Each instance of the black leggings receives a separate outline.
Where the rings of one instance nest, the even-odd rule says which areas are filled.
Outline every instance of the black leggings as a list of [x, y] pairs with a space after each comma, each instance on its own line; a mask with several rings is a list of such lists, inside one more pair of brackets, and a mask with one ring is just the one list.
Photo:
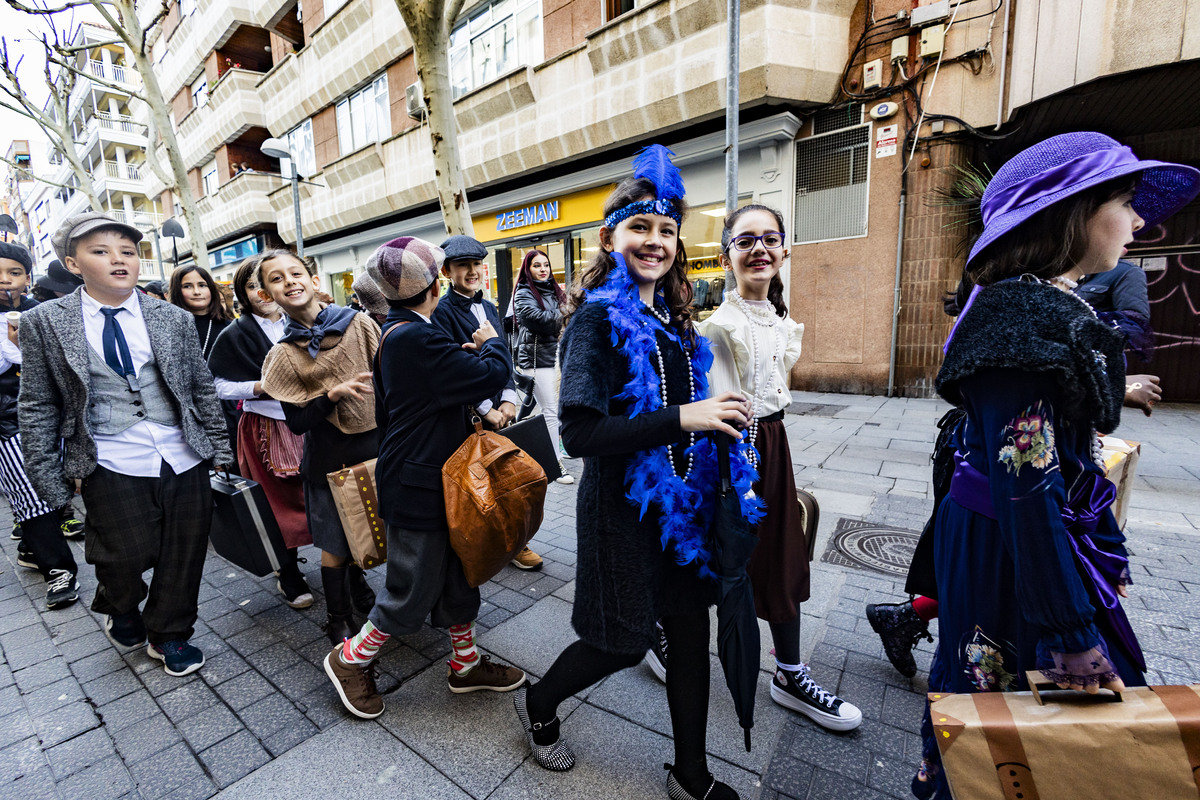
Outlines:
[[[661, 622], [668, 641], [669, 663], [666, 687], [674, 737], [676, 775], [698, 784], [707, 780], [706, 735], [710, 682], [709, 637], [709, 614], [707, 610], [696, 614], [663, 617]], [[576, 641], [561, 653], [542, 680], [528, 689], [527, 706], [532, 722], [550, 722], [556, 715], [558, 705], [571, 696], [593, 685], [609, 675], [635, 665], [642, 660], [643, 654], [632, 655], [608, 653], [582, 641]]]

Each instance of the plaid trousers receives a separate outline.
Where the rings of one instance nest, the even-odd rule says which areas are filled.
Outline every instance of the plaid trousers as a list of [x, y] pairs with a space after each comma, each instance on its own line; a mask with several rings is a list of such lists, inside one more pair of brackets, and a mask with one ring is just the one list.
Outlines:
[[[148, 599], [142, 614], [150, 642], [157, 644], [172, 640], [189, 640], [197, 617], [198, 596], [211, 524], [212, 500], [207, 460], [177, 476], [165, 460], [158, 478], [137, 477], [120, 474], [99, 466], [83, 482], [81, 492], [87, 508], [85, 524], [85, 559], [94, 566], [99, 583], [91, 610], [105, 614], [121, 614], [136, 610], [143, 599]], [[148, 592], [142, 573], [154, 569]]]

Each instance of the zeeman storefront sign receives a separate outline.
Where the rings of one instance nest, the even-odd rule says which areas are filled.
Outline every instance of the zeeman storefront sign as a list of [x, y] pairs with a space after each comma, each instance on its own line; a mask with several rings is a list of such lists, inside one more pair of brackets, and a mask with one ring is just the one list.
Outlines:
[[557, 199], [524, 208], [502, 212], [496, 215], [496, 228], [497, 232], [514, 230], [544, 222], [559, 220], [560, 203]]
[[482, 242], [490, 242], [504, 239], [511, 239], [553, 230], [585, 227], [598, 224], [603, 218], [603, 203], [614, 187], [610, 184], [594, 188], [549, 198], [539, 198], [530, 203], [473, 216], [473, 224], [476, 237]]

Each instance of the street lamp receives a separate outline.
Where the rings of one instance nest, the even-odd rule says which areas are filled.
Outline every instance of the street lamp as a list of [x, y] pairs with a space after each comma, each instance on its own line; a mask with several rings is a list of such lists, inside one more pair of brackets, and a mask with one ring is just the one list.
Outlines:
[[291, 178], [295, 221], [296, 243], [297, 254], [302, 260], [304, 256], [299, 190], [298, 164], [289, 149], [286, 141], [276, 138], [267, 138], [260, 147], [261, 152], [268, 157], [282, 160], [287, 158], [291, 166]]
[[18, 227], [13, 217], [7, 214], [0, 214], [0, 233], [4, 233], [4, 241], [8, 241], [10, 236], [15, 236], [18, 232]]
[[[173, 267], [177, 268], [178, 264], [177, 239], [184, 238], [185, 234], [181, 224], [173, 217], [166, 220], [163, 224], [161, 230], [162, 235], [172, 239], [173, 253]], [[199, 258], [196, 262], [199, 263]]]

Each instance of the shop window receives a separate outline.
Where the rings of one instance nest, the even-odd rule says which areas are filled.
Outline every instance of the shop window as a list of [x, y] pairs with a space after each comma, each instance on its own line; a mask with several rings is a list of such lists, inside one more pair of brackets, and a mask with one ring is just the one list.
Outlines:
[[200, 108], [206, 105], [208, 101], [208, 88], [206, 76], [202, 76], [199, 80], [192, 85], [191, 92], [194, 108]]
[[866, 236], [867, 232], [869, 172], [869, 141], [870, 125], [857, 124], [852, 127], [798, 140], [796, 152], [796, 194], [794, 242], [798, 244]]
[[311, 118], [288, 133], [286, 137], [288, 144], [288, 150], [293, 154], [300, 176], [310, 176], [316, 173], [315, 151]]
[[219, 181], [216, 161], [212, 160], [202, 170], [202, 183], [205, 196], [210, 196], [217, 193], [219, 186]]
[[520, 65], [540, 63], [543, 58], [542, 9], [541, 0], [493, 0], [472, 12], [451, 34], [450, 51], [451, 77], [455, 99], [489, 82]]
[[390, 136], [390, 111], [388, 101], [388, 89], [386, 75], [382, 75], [365, 87], [336, 105], [336, 116], [340, 153], [344, 156], [363, 147], [370, 142], [381, 141]]

